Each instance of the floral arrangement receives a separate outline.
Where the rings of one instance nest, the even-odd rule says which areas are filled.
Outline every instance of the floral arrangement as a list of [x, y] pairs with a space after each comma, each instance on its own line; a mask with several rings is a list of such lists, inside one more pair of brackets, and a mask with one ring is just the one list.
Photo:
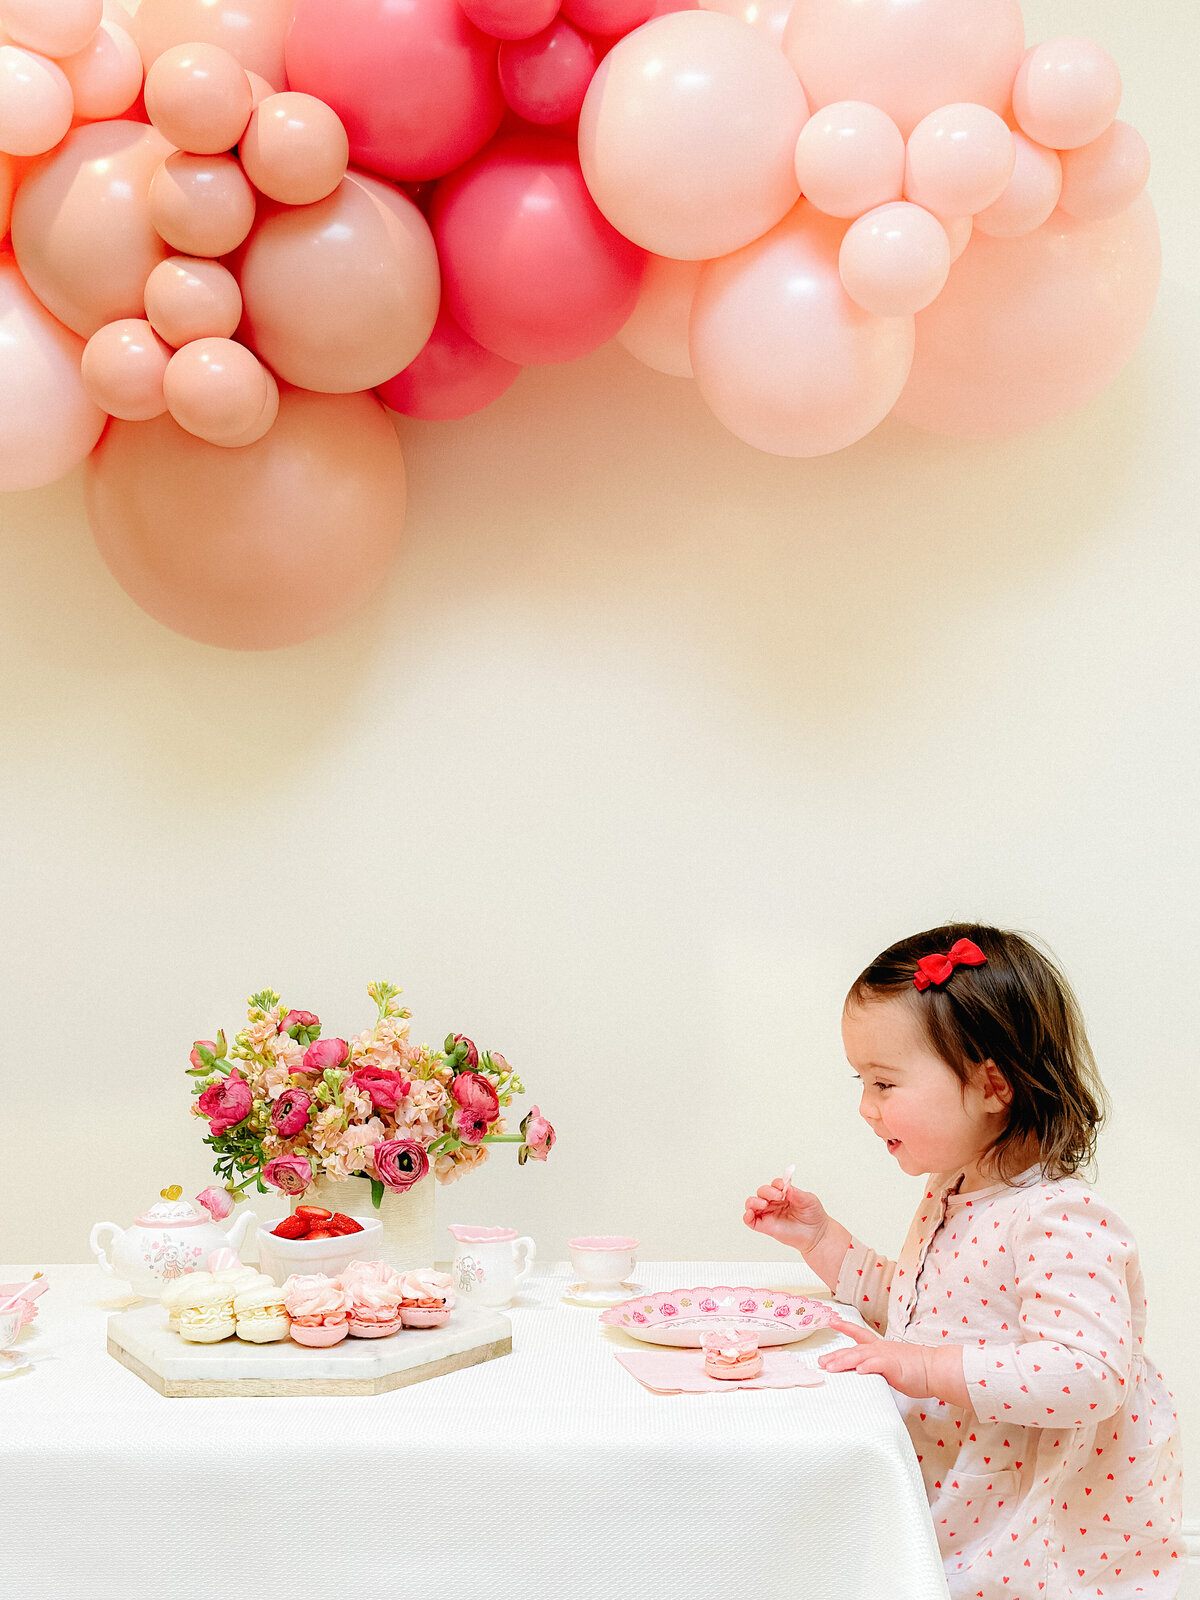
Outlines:
[[366, 1177], [370, 1181], [374, 1206], [379, 1207], [385, 1190], [406, 1191], [432, 1172], [441, 1183], [450, 1183], [486, 1160], [492, 1143], [517, 1143], [519, 1163], [546, 1159], [555, 1141], [554, 1130], [535, 1105], [521, 1122], [519, 1133], [507, 1133], [502, 1112], [525, 1087], [500, 1053], [483, 1051], [461, 1033], [448, 1036], [441, 1050], [409, 1043], [409, 1012], [398, 1003], [399, 990], [384, 981], [367, 986], [378, 1012], [374, 1026], [351, 1040], [321, 1037], [321, 1020], [311, 1012], [286, 1008], [269, 989], [249, 997], [247, 1024], [229, 1045], [222, 1030], [215, 1040], [195, 1041], [187, 1071], [195, 1081], [192, 1114], [208, 1123], [206, 1142], [215, 1152], [214, 1170], [224, 1186], [207, 1189], [197, 1198], [217, 1217], [225, 1217], [249, 1186], [299, 1196], [318, 1178]]

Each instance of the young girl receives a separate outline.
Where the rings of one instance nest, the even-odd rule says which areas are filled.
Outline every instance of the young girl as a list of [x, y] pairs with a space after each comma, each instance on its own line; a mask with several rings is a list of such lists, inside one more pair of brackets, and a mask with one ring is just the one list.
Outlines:
[[842, 1019], [846, 1054], [861, 1085], [860, 1113], [905, 1174], [931, 1174], [898, 1262], [882, 1259], [827, 1214], [818, 1198], [777, 1180], [746, 1200], [746, 1224], [796, 1248], [841, 1301], [856, 1307], [875, 1333], [845, 1322], [836, 1326], [856, 1343], [819, 1358], [826, 1371], [882, 1374], [899, 1395], [924, 1478], [952, 1600], [1086, 1600], [1176, 1595], [1181, 1577], [1181, 1479], [1173, 1399], [1143, 1346], [1146, 1306], [1136, 1247], [1128, 1228], [1076, 1175], [1093, 1156], [1103, 1096], [1075, 998], [1059, 970], [1024, 937], [985, 926], [952, 925], [905, 939], [879, 955], [851, 987]]

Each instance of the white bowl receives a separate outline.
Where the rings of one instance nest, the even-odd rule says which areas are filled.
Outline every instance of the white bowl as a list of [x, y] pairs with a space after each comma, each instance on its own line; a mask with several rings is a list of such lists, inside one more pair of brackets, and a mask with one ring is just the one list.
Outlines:
[[260, 1271], [270, 1275], [278, 1286], [293, 1274], [322, 1274], [335, 1278], [354, 1260], [378, 1260], [383, 1231], [382, 1222], [376, 1217], [350, 1214], [360, 1225], [362, 1231], [335, 1238], [321, 1238], [312, 1240], [280, 1238], [271, 1231], [283, 1217], [273, 1218], [259, 1225], [257, 1235]]

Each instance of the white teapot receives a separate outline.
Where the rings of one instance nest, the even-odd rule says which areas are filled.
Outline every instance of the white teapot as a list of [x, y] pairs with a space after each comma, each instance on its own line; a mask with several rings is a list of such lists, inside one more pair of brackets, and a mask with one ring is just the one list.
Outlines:
[[187, 1200], [167, 1199], [154, 1204], [125, 1230], [110, 1222], [98, 1222], [91, 1231], [89, 1245], [102, 1269], [115, 1277], [127, 1280], [136, 1293], [145, 1297], [157, 1297], [168, 1283], [205, 1267], [209, 1254], [217, 1249], [230, 1248], [238, 1252], [250, 1224], [257, 1218], [247, 1209], [228, 1232]]

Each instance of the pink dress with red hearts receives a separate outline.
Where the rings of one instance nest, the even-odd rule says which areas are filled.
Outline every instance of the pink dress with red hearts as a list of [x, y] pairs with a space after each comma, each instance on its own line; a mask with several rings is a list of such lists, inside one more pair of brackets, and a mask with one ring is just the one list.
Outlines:
[[1177, 1594], [1183, 1566], [1178, 1425], [1172, 1395], [1143, 1348], [1146, 1304], [1137, 1250], [1127, 1226], [1084, 1184], [1075, 1178], [1046, 1182], [1036, 1168], [1013, 1181], [959, 1195], [960, 1172], [931, 1178], [897, 1263], [853, 1241], [841, 1268], [836, 1294], [891, 1340], [964, 1346], [964, 1370], [973, 1409], [899, 1397], [924, 1478], [952, 1600], [1164, 1600]]

